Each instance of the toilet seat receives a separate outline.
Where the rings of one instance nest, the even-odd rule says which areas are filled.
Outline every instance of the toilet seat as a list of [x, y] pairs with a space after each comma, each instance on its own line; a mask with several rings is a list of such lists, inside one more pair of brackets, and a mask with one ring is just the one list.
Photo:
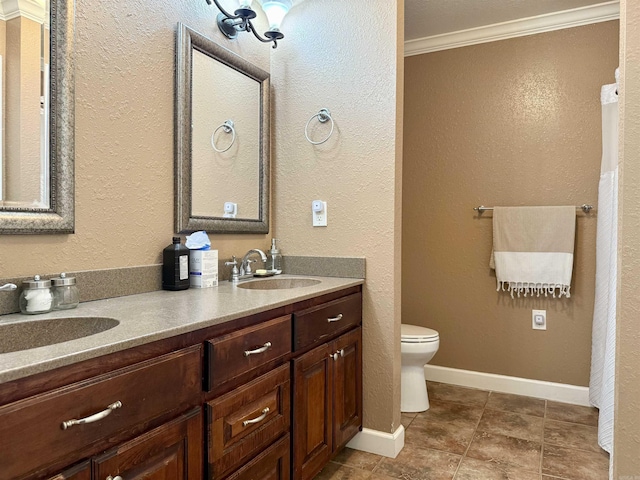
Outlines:
[[401, 324], [401, 343], [427, 343], [439, 341], [439, 332], [429, 328], [406, 324]]

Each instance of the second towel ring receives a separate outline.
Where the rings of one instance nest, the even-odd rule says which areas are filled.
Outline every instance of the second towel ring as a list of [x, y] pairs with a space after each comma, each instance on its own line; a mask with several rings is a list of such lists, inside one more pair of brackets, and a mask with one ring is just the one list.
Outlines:
[[[236, 134], [234, 126], [234, 122], [230, 119], [229, 119], [219, 126], [214, 130], [211, 136], [211, 143], [212, 147], [215, 151], [219, 153], [223, 153], [227, 151], [232, 147], [234, 143], [236, 138]], [[221, 129], [223, 129], [225, 133], [232, 133], [232, 138], [230, 144], [224, 149], [218, 149], [215, 144], [215, 136], [216, 132]]]
[[[322, 108], [319, 112], [311, 116], [307, 122], [305, 128], [305, 137], [310, 143], [314, 145], [318, 145], [326, 142], [331, 136], [334, 130], [334, 121], [331, 116], [330, 111], [326, 108]], [[326, 123], [327, 121], [331, 121], [331, 128], [329, 133], [326, 138], [320, 141], [314, 141], [310, 139], [308, 132], [308, 128], [311, 121], [317, 117], [320, 123]]]

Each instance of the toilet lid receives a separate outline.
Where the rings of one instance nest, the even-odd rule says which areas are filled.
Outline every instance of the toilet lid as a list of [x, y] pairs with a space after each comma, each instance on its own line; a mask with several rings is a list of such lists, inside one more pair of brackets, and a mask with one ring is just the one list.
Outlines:
[[439, 339], [439, 333], [432, 329], [424, 327], [406, 324], [401, 324], [401, 341], [408, 343], [418, 343], [435, 341]]

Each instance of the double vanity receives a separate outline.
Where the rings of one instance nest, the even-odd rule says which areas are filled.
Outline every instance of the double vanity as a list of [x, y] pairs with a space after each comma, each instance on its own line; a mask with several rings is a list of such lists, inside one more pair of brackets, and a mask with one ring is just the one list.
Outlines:
[[362, 279], [283, 276], [237, 284], [225, 282], [215, 288], [177, 292], [161, 291], [84, 303], [71, 313], [61, 311], [34, 317], [15, 314], [0, 317], [0, 478], [17, 479], [131, 480], [137, 478], [190, 479], [312, 479], [332, 457], [358, 432], [362, 425]]

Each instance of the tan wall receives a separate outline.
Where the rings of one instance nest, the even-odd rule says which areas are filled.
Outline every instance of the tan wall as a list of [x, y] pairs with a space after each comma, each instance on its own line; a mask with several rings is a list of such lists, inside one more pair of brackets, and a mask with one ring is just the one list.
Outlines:
[[[512, 301], [508, 293], [497, 293], [495, 275], [488, 267], [492, 235], [491, 212], [478, 217], [472, 209], [476, 205], [565, 205], [596, 204], [601, 154], [600, 85], [613, 82], [618, 59], [618, 21], [593, 25], [406, 58], [404, 145], [402, 322], [432, 327], [440, 332], [440, 350], [431, 363], [449, 367], [578, 385], [588, 385], [594, 288], [596, 215], [578, 214], [574, 273], [571, 299], [520, 298]], [[547, 309], [548, 330], [535, 332], [531, 327], [531, 309]]]
[[[0, 235], [0, 277], [55, 273], [62, 271], [86, 270], [161, 263], [161, 250], [170, 243], [173, 232], [173, 135], [175, 25], [180, 21], [237, 53], [269, 72], [270, 48], [245, 33], [233, 42], [222, 37], [215, 23], [216, 8], [203, 1], [181, 2], [162, 0], [151, 3], [140, 0], [117, 0], [108, 3], [98, 0], [76, 1], [76, 233], [72, 235]], [[268, 248], [270, 235], [211, 235], [213, 247], [219, 249], [220, 259], [243, 254], [251, 247]]]
[[640, 281], [640, 224], [637, 219], [640, 212], [640, 118], [640, 22], [640, 3], [630, 0], [621, 0], [621, 52], [620, 59], [622, 92], [619, 98], [620, 116], [620, 178], [621, 186], [619, 200], [619, 243], [618, 247], [619, 263], [618, 273], [619, 277], [616, 354], [616, 414], [614, 430], [614, 478], [618, 480], [640, 478], [640, 461], [638, 433], [640, 429], [640, 379], [637, 374], [640, 361], [640, 299], [637, 292]]
[[[282, 25], [286, 37], [271, 58], [275, 98], [275, 178], [274, 207], [275, 231], [284, 255], [366, 256], [366, 283], [364, 289], [364, 422], [366, 427], [390, 433], [399, 426], [399, 299], [400, 279], [398, 250], [400, 233], [396, 227], [400, 210], [398, 135], [401, 110], [397, 100], [402, 68], [402, 2], [379, 0], [368, 2], [366, 22], [353, 21], [362, 14], [361, 2], [346, 2], [342, 0], [315, 0], [302, 3], [292, 9]], [[307, 119], [324, 107], [329, 108], [337, 124], [333, 136], [323, 145], [313, 146], [304, 139], [304, 129]], [[328, 226], [312, 228], [311, 223], [311, 202], [315, 199], [328, 201]], [[314, 139], [321, 139], [320, 132], [315, 132]]]

